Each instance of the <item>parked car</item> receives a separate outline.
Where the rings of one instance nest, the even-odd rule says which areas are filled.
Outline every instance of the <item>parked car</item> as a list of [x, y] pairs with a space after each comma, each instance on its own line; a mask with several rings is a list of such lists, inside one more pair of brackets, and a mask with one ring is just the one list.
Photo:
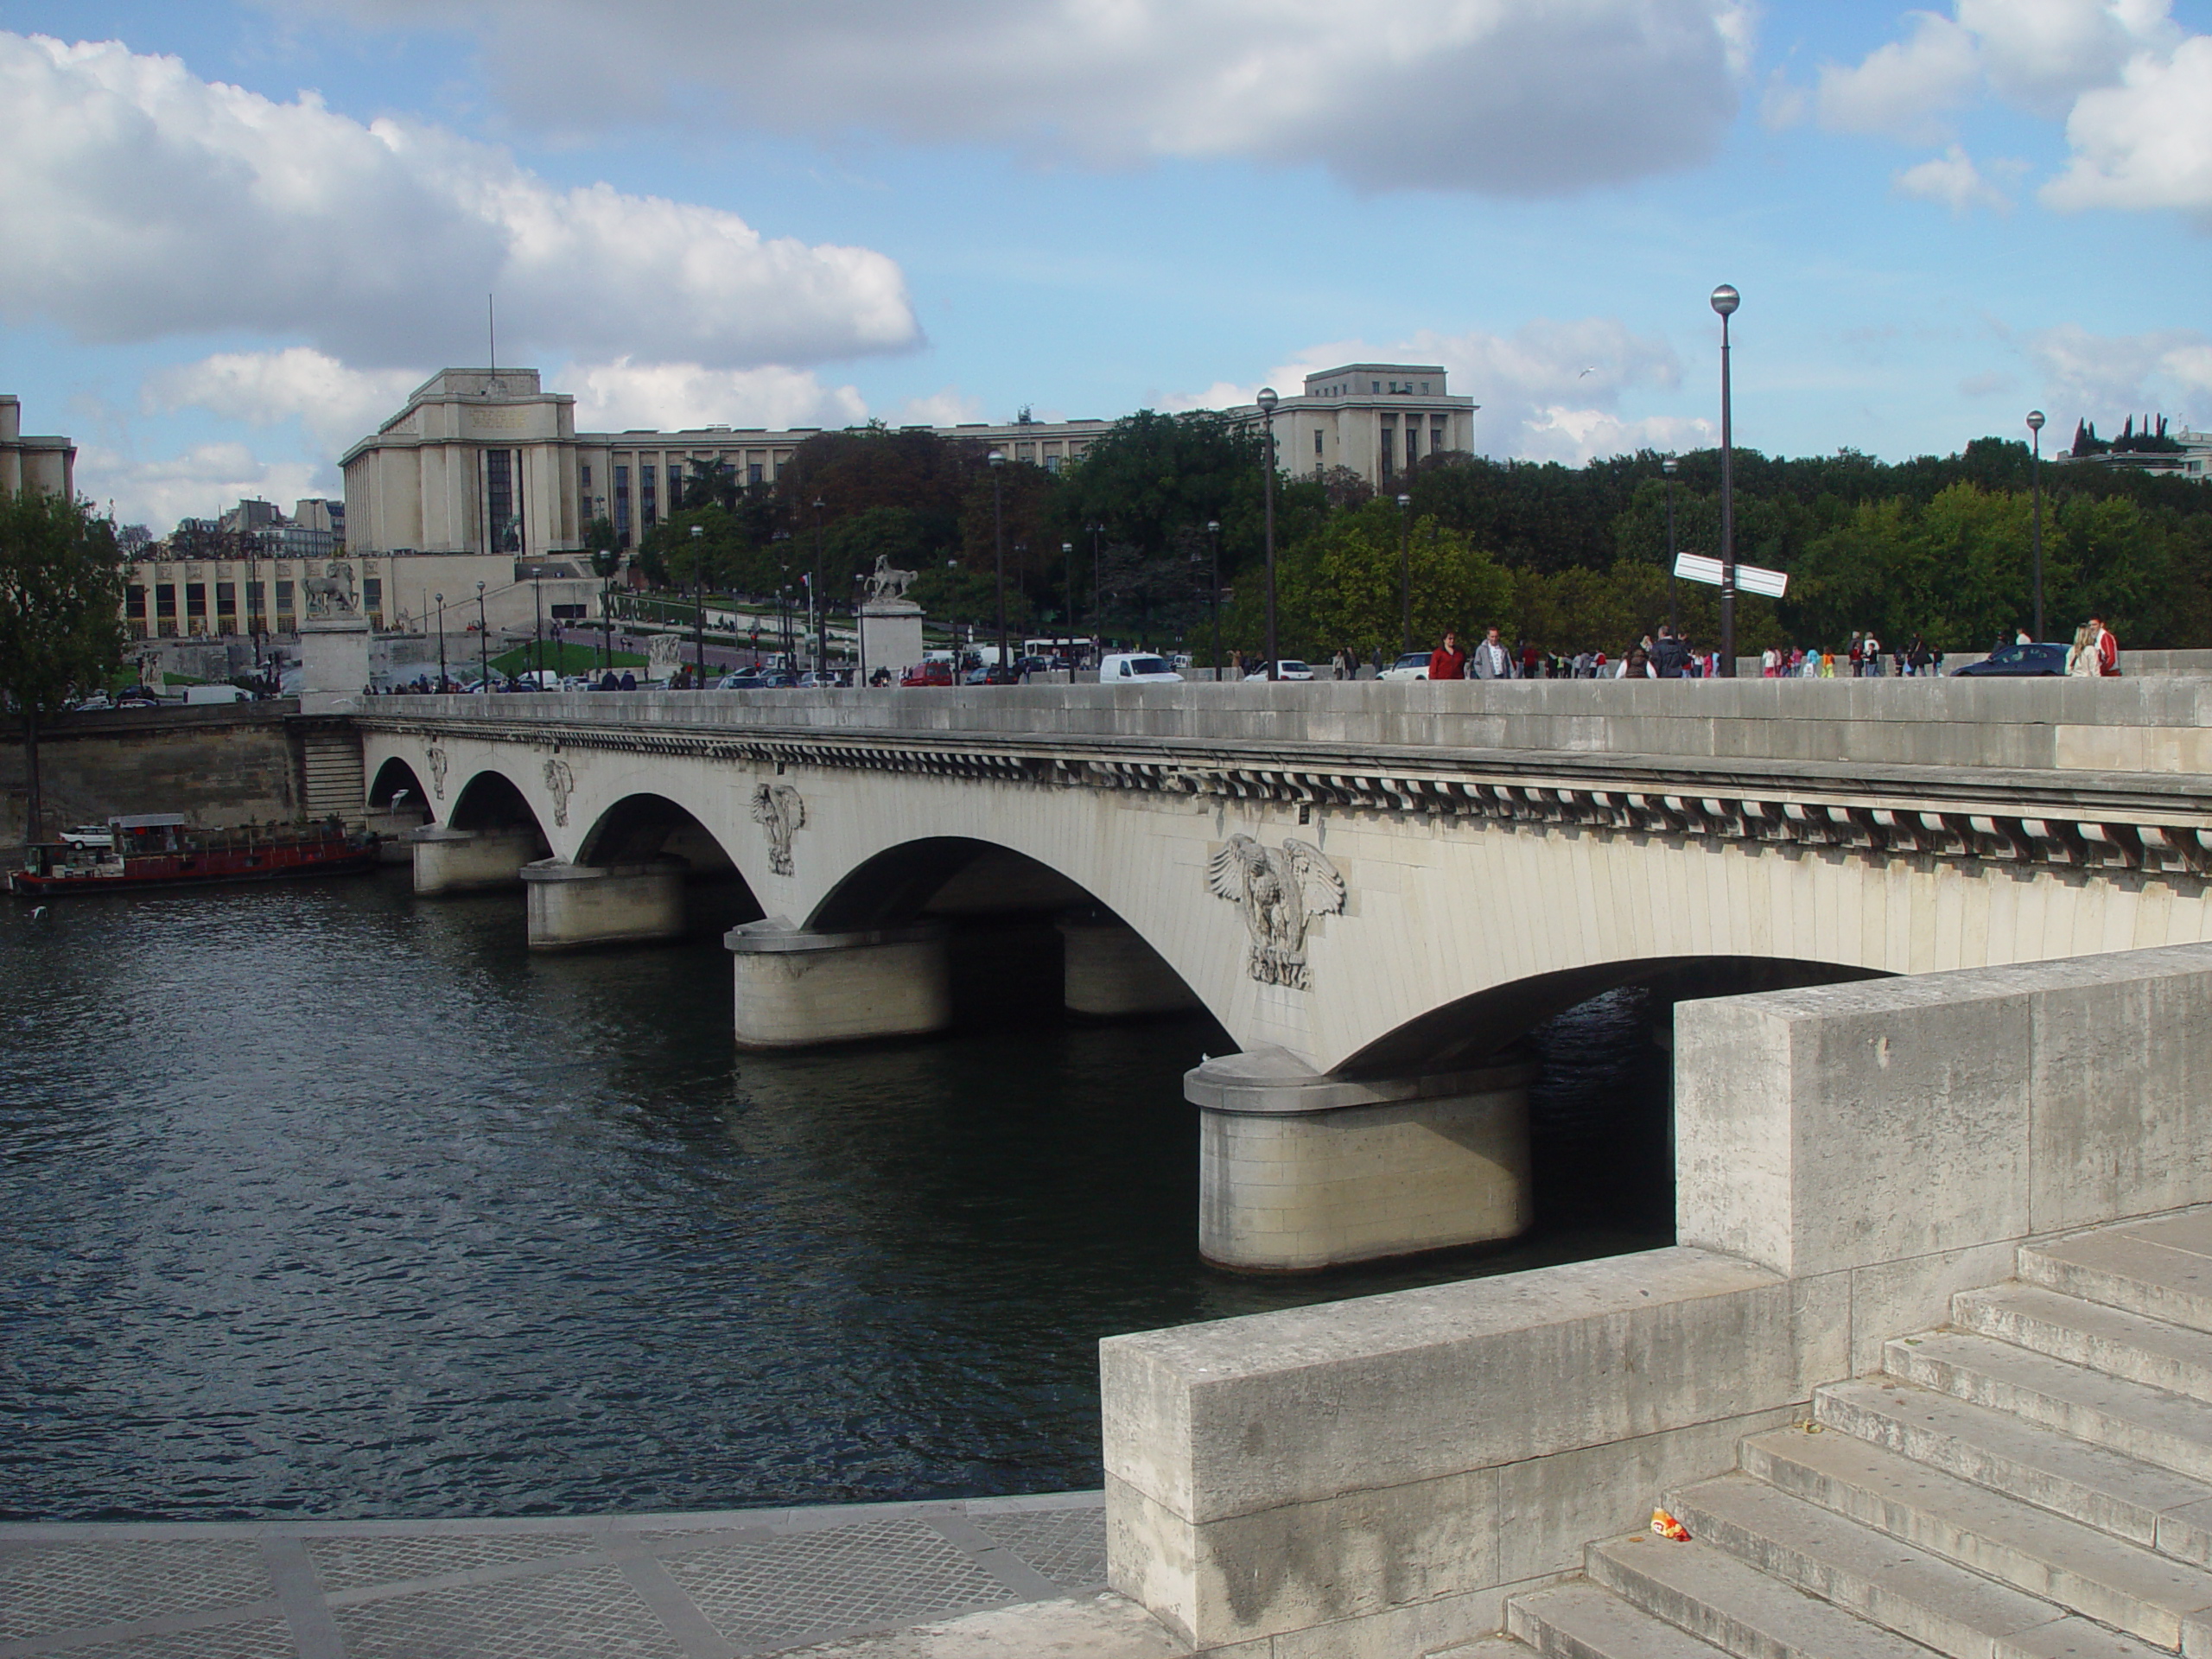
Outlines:
[[73, 707], [74, 712], [92, 712], [109, 710], [117, 706], [105, 691], [97, 691], [75, 702]]
[[1402, 653], [1393, 664], [1381, 671], [1379, 678], [1388, 681], [1427, 680], [1431, 653], [1426, 651]]
[[767, 683], [764, 675], [759, 669], [741, 669], [724, 675], [715, 683], [715, 689], [721, 690], [738, 690], [759, 689]]
[[165, 700], [156, 691], [142, 684], [125, 689], [117, 697], [116, 705], [120, 708], [162, 706]]
[[995, 664], [979, 665], [968, 671], [962, 677], [962, 683], [970, 685], [1000, 685], [1019, 683], [1020, 676], [1019, 667], [1003, 667]]
[[798, 684], [802, 689], [842, 689], [849, 683], [844, 674], [836, 670], [809, 671], [798, 677]]
[[1309, 664], [1299, 659], [1278, 659], [1275, 665], [1275, 678], [1280, 681], [1313, 681], [1315, 677], [1314, 671]]
[[1099, 678], [1101, 683], [1180, 683], [1183, 677], [1163, 657], [1149, 653], [1110, 653], [1101, 658]]
[[1967, 664], [1952, 671], [1953, 677], [1994, 676], [2014, 677], [2063, 677], [2065, 673], [2069, 646], [2060, 643], [2044, 642], [2011, 645], [2003, 647], [1981, 661]]
[[902, 687], [950, 687], [954, 683], [953, 667], [949, 661], [935, 660], [909, 667], [901, 673], [899, 682]]

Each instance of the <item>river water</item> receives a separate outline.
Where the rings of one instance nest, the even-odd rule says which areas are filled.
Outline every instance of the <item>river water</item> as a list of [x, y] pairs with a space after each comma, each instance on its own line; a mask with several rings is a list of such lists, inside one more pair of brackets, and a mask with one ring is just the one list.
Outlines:
[[1536, 1096], [1540, 1228], [1508, 1251], [1312, 1279], [1246, 1279], [1207, 1268], [1195, 1255], [1196, 1126], [1179, 1074], [1229, 1042], [1208, 1019], [1109, 1027], [1072, 1025], [1006, 988], [1050, 982], [1021, 965], [1041, 943], [1014, 931], [970, 947], [959, 1032], [936, 1040], [793, 1056], [737, 1055], [730, 1041], [728, 958], [715, 939], [603, 955], [532, 956], [514, 894], [415, 902], [401, 871], [372, 878], [71, 900], [37, 920], [18, 902], [0, 911], [0, 1516], [21, 1519], [448, 1516], [715, 1508], [1058, 1490], [1100, 1483], [1095, 1344], [1101, 1336], [1647, 1246], [1668, 1236], [1660, 1058], [1634, 993], [1589, 1004], [1539, 1033], [1548, 1067]]

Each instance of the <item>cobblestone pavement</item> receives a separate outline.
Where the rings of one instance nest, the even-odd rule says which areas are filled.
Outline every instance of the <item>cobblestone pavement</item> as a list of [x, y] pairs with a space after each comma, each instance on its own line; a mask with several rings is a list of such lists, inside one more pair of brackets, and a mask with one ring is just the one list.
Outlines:
[[1103, 1498], [1081, 1493], [952, 1503], [511, 1522], [0, 1524], [0, 1659], [726, 1659], [851, 1640], [1057, 1599], [1096, 1597], [1106, 1575]]

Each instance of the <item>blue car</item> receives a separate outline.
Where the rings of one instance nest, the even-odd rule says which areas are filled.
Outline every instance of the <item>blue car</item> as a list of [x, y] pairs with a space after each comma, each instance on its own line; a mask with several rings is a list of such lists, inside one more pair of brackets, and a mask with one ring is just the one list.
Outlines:
[[1953, 671], [1953, 677], [1994, 676], [2012, 677], [2063, 677], [2066, 672], [2069, 646], [2057, 643], [2030, 643], [2005, 645], [1981, 661], [1968, 664]]

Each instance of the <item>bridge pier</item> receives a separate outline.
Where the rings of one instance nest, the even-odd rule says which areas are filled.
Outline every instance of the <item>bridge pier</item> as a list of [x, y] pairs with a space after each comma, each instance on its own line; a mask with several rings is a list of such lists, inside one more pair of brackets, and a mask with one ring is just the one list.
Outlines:
[[1096, 1018], [1127, 1017], [1185, 1011], [1202, 1005], [1167, 963], [1132, 928], [1117, 921], [1065, 918], [1057, 924], [1064, 940], [1065, 1005], [1070, 1012]]
[[413, 891], [418, 896], [508, 887], [519, 882], [521, 869], [534, 858], [538, 842], [530, 830], [469, 831], [427, 825], [404, 836], [413, 854]]
[[1516, 1236], [1532, 1221], [1527, 1090], [1537, 1068], [1517, 1059], [1456, 1072], [1392, 1079], [1350, 1080], [1313, 1072], [1281, 1048], [1269, 1048], [1209, 1060], [1185, 1075], [1185, 1096], [1201, 1109], [1200, 1249], [1205, 1258], [1224, 1267], [1259, 1271], [1308, 1270]]
[[952, 1010], [945, 930], [934, 925], [842, 933], [807, 932], [772, 918], [733, 928], [724, 939], [734, 957], [735, 1035], [740, 1048], [775, 1049], [930, 1033], [949, 1026]]
[[681, 938], [685, 925], [683, 892], [686, 866], [677, 860], [614, 866], [579, 865], [549, 858], [524, 865], [518, 873], [527, 892], [529, 947], [534, 950], [559, 950]]

